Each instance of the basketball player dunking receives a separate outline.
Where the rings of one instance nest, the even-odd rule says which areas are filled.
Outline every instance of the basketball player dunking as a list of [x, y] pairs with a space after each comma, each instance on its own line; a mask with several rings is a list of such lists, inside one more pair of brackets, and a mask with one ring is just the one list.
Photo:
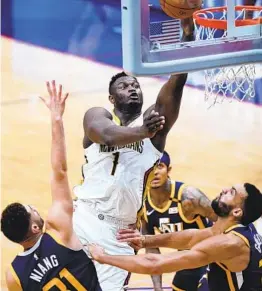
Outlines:
[[[126, 228], [131, 224], [136, 224], [137, 214], [142, 208], [143, 193], [148, 182], [152, 167], [160, 158], [164, 149], [168, 132], [176, 121], [178, 117], [183, 90], [188, 74], [172, 75], [162, 88], [159, 93], [155, 104], [149, 108], [142, 115], [143, 95], [137, 79], [122, 72], [113, 77], [109, 85], [109, 100], [113, 105], [114, 109], [111, 113], [103, 108], [96, 107], [88, 110], [84, 117], [84, 137], [83, 144], [85, 153], [86, 163], [83, 167], [83, 175], [84, 181], [82, 185], [75, 187], [74, 192], [77, 197], [74, 215], [74, 228], [82, 243], [99, 243], [113, 254], [133, 255], [133, 250], [127, 243], [119, 243], [116, 239], [116, 233], [119, 228]], [[128, 272], [108, 265], [103, 265], [96, 263], [99, 281], [103, 290], [108, 291], [117, 291], [122, 290]], [[193, 36], [193, 23], [191, 18], [183, 21], [184, 36], [186, 40], [191, 40]]]
[[16, 256], [6, 274], [7, 287], [9, 291], [43, 291], [60, 290], [83, 291], [101, 291], [98, 280], [95, 267], [83, 249], [82, 245], [73, 230], [72, 215], [73, 217], [73, 203], [67, 173], [66, 150], [62, 116], [64, 112], [66, 99], [68, 94], [62, 96], [62, 87], [57, 91], [54, 80], [51, 85], [47, 82], [47, 87], [50, 97], [46, 100], [42, 98], [50, 111], [52, 128], [52, 138], [51, 155], [52, 175], [51, 184], [52, 204], [49, 210], [44, 229], [44, 221], [39, 214], [36, 209], [29, 205], [25, 205], [18, 203], [13, 203], [7, 206], [2, 213], [1, 222], [1, 230], [8, 239], [19, 244], [24, 248], [25, 251]]

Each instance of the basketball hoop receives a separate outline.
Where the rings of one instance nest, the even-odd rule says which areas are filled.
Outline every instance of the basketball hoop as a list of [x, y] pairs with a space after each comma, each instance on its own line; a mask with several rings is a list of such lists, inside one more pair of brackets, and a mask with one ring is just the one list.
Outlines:
[[[255, 97], [255, 90], [254, 85], [256, 73], [255, 70], [255, 63], [231, 67], [220, 67], [218, 68], [205, 70], [205, 80], [206, 84], [205, 99], [211, 101], [211, 105], [223, 102], [225, 98], [231, 100], [235, 99], [239, 101], [247, 100]], [[220, 39], [228, 37], [227, 28], [227, 6], [222, 7], [217, 7], [204, 9], [196, 11], [193, 15], [196, 31], [196, 41]], [[235, 25], [236, 27], [262, 24], [262, 6], [235, 6]], [[252, 18], [249, 14], [253, 14]]]

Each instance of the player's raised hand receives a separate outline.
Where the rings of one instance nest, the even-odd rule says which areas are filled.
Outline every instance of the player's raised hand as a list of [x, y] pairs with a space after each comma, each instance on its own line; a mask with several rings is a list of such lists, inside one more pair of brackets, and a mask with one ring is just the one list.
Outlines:
[[67, 93], [63, 94], [63, 92], [62, 85], [58, 85], [58, 91], [57, 88], [55, 80], [54, 80], [50, 83], [51, 82], [46, 82], [46, 85], [49, 96], [48, 98], [40, 97], [39, 97], [45, 104], [49, 109], [50, 110], [52, 115], [57, 118], [62, 117], [63, 114], [65, 109], [65, 104], [66, 100], [69, 95], [69, 93]]
[[117, 240], [121, 242], [126, 242], [133, 248], [137, 251], [144, 247], [145, 236], [140, 233], [137, 229], [120, 229], [117, 234]]
[[144, 117], [144, 121], [142, 127], [141, 127], [144, 132], [146, 137], [152, 138], [159, 130], [163, 129], [163, 127], [165, 123], [165, 117], [163, 116], [159, 116], [159, 113], [152, 110], [152, 111], [148, 116]]

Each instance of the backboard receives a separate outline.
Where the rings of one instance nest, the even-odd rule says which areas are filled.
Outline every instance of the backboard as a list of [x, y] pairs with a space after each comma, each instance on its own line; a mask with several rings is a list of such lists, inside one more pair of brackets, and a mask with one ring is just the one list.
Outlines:
[[[181, 37], [180, 20], [168, 17], [165, 13], [160, 11], [156, 4], [152, 4], [152, 1], [156, 3], [159, 1], [139, 0], [122, 0], [122, 38], [123, 60], [123, 66], [125, 70], [135, 75], [156, 75], [176, 73], [195, 71], [218, 67], [231, 66], [242, 64], [262, 62], [262, 6], [258, 6], [260, 12], [254, 12], [252, 17], [257, 19], [256, 24], [240, 26], [236, 26], [235, 20], [239, 12], [235, 12], [236, 0], [226, 0], [226, 11], [227, 33], [220, 37], [189, 42], [180, 42]], [[203, 2], [203, 8], [206, 8], [206, 2], [211, 2], [207, 0]], [[157, 20], [154, 15], [158, 9], [158, 15]], [[243, 15], [241, 20], [248, 16]]]

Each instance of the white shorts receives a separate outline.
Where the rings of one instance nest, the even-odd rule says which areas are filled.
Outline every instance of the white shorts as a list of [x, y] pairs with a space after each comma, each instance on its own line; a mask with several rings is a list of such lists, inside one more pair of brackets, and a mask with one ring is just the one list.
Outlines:
[[[116, 236], [118, 229], [128, 227], [116, 219], [108, 217], [103, 214], [98, 212], [85, 200], [78, 199], [74, 204], [75, 208], [73, 218], [73, 223], [74, 229], [82, 244], [91, 243], [95, 243], [104, 248], [107, 253], [114, 255], [134, 255], [134, 250], [126, 243], [121, 243], [117, 241]], [[95, 262], [98, 278], [103, 291], [118, 291], [122, 290], [128, 275], [127, 271], [109, 265], [101, 264]]]
[[262, 236], [262, 217], [259, 218], [259, 219], [254, 222], [254, 224], [258, 233]]

